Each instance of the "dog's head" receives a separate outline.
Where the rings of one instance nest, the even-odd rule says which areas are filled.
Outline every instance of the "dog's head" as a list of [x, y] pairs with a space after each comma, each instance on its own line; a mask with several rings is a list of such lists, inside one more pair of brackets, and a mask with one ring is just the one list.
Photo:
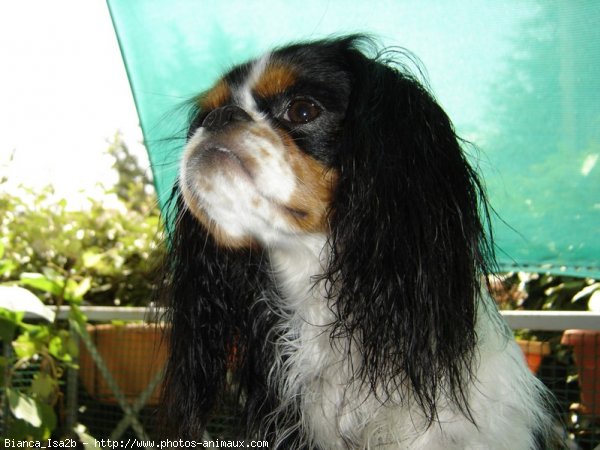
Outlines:
[[214, 235], [220, 243], [233, 247], [251, 244], [276, 245], [298, 234], [311, 233], [328, 233], [328, 215], [339, 175], [339, 156], [343, 131], [348, 124], [346, 120], [353, 80], [352, 70], [345, 58], [351, 51], [344, 42], [324, 43], [292, 46], [275, 51], [257, 60], [236, 68], [219, 80], [214, 87], [197, 99], [198, 110], [190, 128], [188, 141], [180, 171], [180, 186], [187, 205], [193, 213]]

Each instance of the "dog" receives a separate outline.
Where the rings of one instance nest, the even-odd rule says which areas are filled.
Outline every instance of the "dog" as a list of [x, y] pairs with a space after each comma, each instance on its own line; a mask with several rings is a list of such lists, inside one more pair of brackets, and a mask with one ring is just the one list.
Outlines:
[[270, 449], [351, 449], [491, 449], [524, 450], [547, 447], [549, 417], [545, 389], [528, 370], [521, 353], [488, 294], [484, 276], [494, 267], [494, 245], [489, 232], [490, 214], [483, 185], [466, 157], [450, 120], [422, 82], [402, 62], [405, 52], [379, 51], [371, 39], [356, 35], [290, 44], [230, 70], [213, 87], [193, 100], [189, 129], [167, 223], [169, 254], [162, 288], [169, 303], [170, 346], [163, 391], [165, 413], [175, 433], [186, 438], [199, 437], [228, 392], [236, 396], [246, 437], [268, 441]]

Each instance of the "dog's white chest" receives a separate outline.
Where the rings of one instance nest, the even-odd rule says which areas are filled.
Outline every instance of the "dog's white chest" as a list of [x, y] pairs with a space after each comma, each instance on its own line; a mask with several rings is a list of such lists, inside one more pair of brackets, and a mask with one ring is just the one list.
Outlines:
[[[316, 281], [323, 271], [325, 253], [324, 238], [310, 243], [300, 252], [273, 251], [271, 259], [281, 297], [276, 300], [276, 307], [281, 315], [276, 352], [276, 363], [271, 374], [271, 381], [278, 393], [281, 403], [275, 414], [291, 410], [297, 411], [300, 423], [287, 424], [289, 432], [298, 429], [304, 444], [330, 450], [354, 448], [364, 448], [367, 442], [380, 444], [371, 448], [386, 449], [401, 449], [395, 439], [395, 446], [389, 447], [384, 442], [389, 441], [389, 427], [385, 423], [390, 418], [382, 417], [382, 406], [352, 373], [361, 365], [359, 343], [355, 341], [351, 347], [347, 338], [341, 337], [332, 339], [331, 334], [334, 324], [339, 320], [327, 296], [324, 286]], [[286, 435], [286, 430], [280, 430], [281, 435]]]
[[[464, 415], [440, 402], [437, 422], [430, 426], [420, 410], [402, 392], [387, 398], [378, 398], [373, 390], [379, 391], [382, 386], [369, 386], [354, 375], [362, 363], [360, 355], [360, 342], [353, 341], [351, 347], [346, 337], [332, 338], [331, 333], [338, 318], [323, 286], [317, 281], [324, 265], [324, 239], [312, 241], [293, 252], [272, 251], [271, 260], [281, 297], [271, 300], [281, 319], [277, 329], [276, 359], [269, 379], [280, 399], [280, 405], [273, 413], [273, 417], [287, 417], [287, 412], [293, 411], [294, 421], [277, 424], [279, 435], [285, 436], [299, 431], [298, 448], [304, 445], [330, 450], [367, 449], [390, 450], [476, 450], [488, 448], [529, 450], [532, 444], [530, 430], [537, 417], [526, 417], [536, 411], [535, 398], [527, 390], [536, 389], [533, 378], [523, 365], [517, 346], [501, 335], [498, 327], [481, 306], [479, 318], [479, 363], [475, 373], [476, 387], [470, 395], [471, 410], [479, 420], [477, 429]], [[514, 435], [506, 435], [502, 421], [517, 417]], [[493, 420], [490, 415], [490, 401], [497, 406]]]
[[332, 340], [330, 335], [337, 318], [326, 298], [324, 287], [314, 281], [323, 271], [323, 240], [316, 240], [301, 252], [290, 253], [283, 251], [273, 252], [271, 256], [281, 296], [277, 301], [281, 316], [277, 354], [277, 362], [271, 378], [283, 402], [281, 409], [300, 407], [302, 424], [295, 424], [311, 434], [303, 437], [314, 444], [325, 443], [333, 450], [332, 442], [339, 442], [340, 448], [346, 448], [341, 437], [348, 430], [342, 430], [344, 412], [347, 408], [347, 398], [355, 398], [347, 391], [350, 385], [347, 341], [343, 339]]

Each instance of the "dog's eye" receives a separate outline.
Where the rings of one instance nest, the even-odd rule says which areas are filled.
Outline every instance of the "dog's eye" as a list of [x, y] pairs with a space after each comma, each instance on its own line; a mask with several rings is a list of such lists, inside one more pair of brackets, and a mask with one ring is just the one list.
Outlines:
[[320, 107], [313, 102], [307, 99], [296, 99], [290, 103], [285, 113], [284, 119], [292, 123], [298, 124], [307, 123], [316, 119], [320, 115], [321, 111]]

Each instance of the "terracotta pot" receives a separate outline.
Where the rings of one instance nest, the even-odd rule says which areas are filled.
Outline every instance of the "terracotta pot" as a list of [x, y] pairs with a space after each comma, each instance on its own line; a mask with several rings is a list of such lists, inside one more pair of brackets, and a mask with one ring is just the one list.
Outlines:
[[549, 355], [551, 351], [550, 344], [547, 342], [534, 341], [517, 339], [517, 342], [523, 352], [525, 358], [529, 368], [535, 374], [538, 370], [541, 364], [543, 357]]
[[[122, 326], [107, 324], [88, 326], [87, 330], [106, 365], [125, 397], [130, 403], [136, 400], [146, 388], [158, 371], [162, 370], [165, 363], [167, 353], [165, 344], [162, 338], [162, 330], [153, 325], [131, 324]], [[94, 398], [104, 403], [116, 404], [117, 400], [105, 379], [96, 365], [85, 345], [81, 341], [79, 361], [79, 370], [80, 378], [87, 392]], [[159, 402], [160, 388], [160, 383], [154, 390], [146, 404], [151, 406]]]
[[561, 341], [562, 344], [572, 346], [576, 365], [578, 369], [581, 398], [585, 413], [592, 414], [596, 416], [600, 416], [600, 331], [590, 330], [566, 330], [563, 334]]

